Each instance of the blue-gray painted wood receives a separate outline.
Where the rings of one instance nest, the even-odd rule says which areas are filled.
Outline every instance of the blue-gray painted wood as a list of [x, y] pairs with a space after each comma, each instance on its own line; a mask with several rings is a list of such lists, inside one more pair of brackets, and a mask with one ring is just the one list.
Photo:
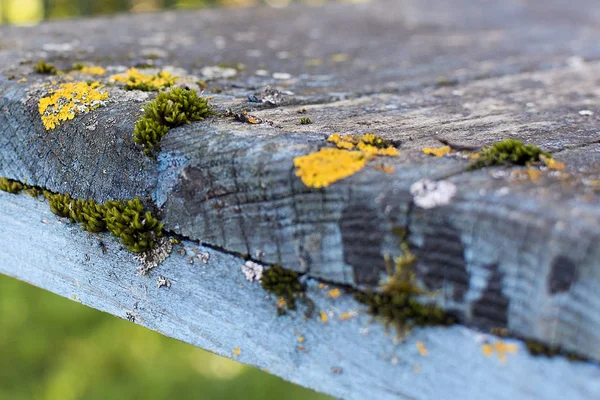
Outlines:
[[[399, 254], [398, 229], [405, 229], [418, 260], [416, 271], [421, 286], [437, 293], [437, 304], [456, 313], [461, 323], [485, 332], [497, 327], [600, 360], [600, 269], [600, 204], [597, 187], [600, 180], [598, 103], [600, 11], [594, 0], [558, 1], [504, 1], [380, 0], [365, 4], [332, 4], [323, 8], [293, 7], [287, 9], [207, 10], [194, 13], [161, 13], [43, 24], [31, 28], [0, 27], [0, 175], [82, 198], [106, 199], [152, 196], [167, 231], [266, 263], [277, 263], [323, 281], [373, 290], [384, 276], [383, 256]], [[77, 61], [102, 65], [112, 73], [142, 63], [170, 69], [182, 78], [177, 85], [198, 88], [198, 79], [208, 80], [207, 94], [216, 110], [248, 111], [265, 122], [258, 125], [243, 124], [230, 117], [218, 117], [172, 130], [163, 140], [157, 160], [147, 159], [130, 138], [142, 105], [153, 97], [143, 92], [125, 92], [101, 77], [111, 95], [107, 105], [47, 132], [42, 127], [37, 110], [39, 98], [47, 93], [46, 83], [58, 78], [35, 75], [29, 62], [44, 58], [63, 70]], [[395, 170], [389, 175], [377, 169], [377, 160], [355, 175], [319, 191], [305, 187], [294, 174], [293, 158], [327, 145], [324, 139], [334, 132], [359, 134], [371, 131], [395, 142], [402, 156], [384, 161]], [[510, 137], [537, 144], [567, 164], [565, 172], [541, 171], [540, 179], [531, 179], [524, 167], [506, 167], [466, 173], [467, 160], [459, 157], [432, 158], [421, 153], [422, 147], [439, 145], [436, 136], [462, 145], [479, 146]], [[410, 187], [423, 178], [454, 183], [457, 192], [448, 205], [430, 209], [419, 208]], [[277, 108], [247, 100], [269, 85], [279, 89], [283, 100]], [[205, 76], [221, 62], [247, 65], [231, 79]], [[302, 107], [314, 124], [299, 124]], [[106, 30], [119, 40], [107, 40]], [[0, 228], [2, 236], [13, 234]]]
[[[243, 259], [184, 241], [185, 256], [175, 252], [165, 262], [146, 276], [136, 275], [137, 261], [110, 236], [85, 233], [77, 226], [50, 213], [44, 201], [0, 192], [0, 225], [2, 229], [3, 256], [0, 262], [0, 272], [122, 318], [130, 318], [140, 325], [238, 361], [265, 369], [290, 381], [345, 399], [519, 399], [596, 399], [600, 394], [600, 368], [592, 364], [568, 361], [560, 358], [531, 357], [520, 341], [505, 340], [505, 344], [516, 344], [517, 353], [507, 353], [505, 362], [495, 354], [487, 358], [481, 350], [485, 340], [495, 343], [498, 339], [463, 327], [416, 329], [401, 343], [396, 345], [380, 324], [374, 323], [348, 295], [333, 299], [327, 296], [327, 289], [320, 289], [317, 282], [309, 280], [309, 295], [317, 304], [314, 318], [304, 319], [302, 311], [278, 317], [275, 299], [268, 297], [257, 282], [249, 283], [241, 272]], [[171, 287], [157, 288], [156, 282], [158, 275], [170, 279]], [[197, 258], [196, 252], [211, 254], [206, 265]], [[345, 312], [357, 313], [353, 318], [341, 321], [340, 316]], [[421, 342], [428, 352], [425, 356], [419, 353], [416, 342]], [[328, 321], [323, 323], [318, 315], [321, 310], [328, 314]], [[106, 254], [99, 245], [100, 240], [106, 244]], [[234, 348], [240, 348], [239, 356], [234, 356]]]

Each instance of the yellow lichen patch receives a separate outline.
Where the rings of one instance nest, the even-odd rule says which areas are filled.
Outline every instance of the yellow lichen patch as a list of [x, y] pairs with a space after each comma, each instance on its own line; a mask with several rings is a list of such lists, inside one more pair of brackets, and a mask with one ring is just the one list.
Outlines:
[[350, 151], [328, 148], [303, 156], [296, 157], [294, 160], [294, 165], [297, 169], [296, 174], [306, 186], [317, 188], [325, 187], [337, 181], [352, 175], [362, 169], [366, 163], [367, 157], [363, 152], [357, 151]]
[[321, 322], [326, 323], [328, 321], [328, 317], [326, 313], [324, 311], [320, 311], [320, 316]]
[[177, 81], [178, 77], [172, 75], [168, 72], [164, 71], [159, 72], [156, 74], [146, 74], [132, 67], [123, 74], [118, 74], [110, 76], [110, 80], [114, 82], [124, 83], [126, 89], [133, 89], [149, 91], [156, 91], [166, 87], [172, 86]]
[[518, 345], [510, 343], [508, 344], [500, 340], [492, 344], [487, 343], [482, 345], [481, 348], [483, 353], [486, 357], [490, 357], [492, 354], [497, 353], [498, 358], [501, 362], [505, 362], [507, 359], [507, 354], [516, 354], [518, 351]]
[[395, 157], [400, 155], [399, 151], [395, 148], [391, 146], [383, 148], [379, 148], [373, 145], [367, 144], [361, 141], [357, 145], [357, 149], [371, 156], [386, 156]]
[[335, 63], [339, 63], [347, 61], [349, 58], [349, 54], [339, 53], [331, 56], [331, 61]]
[[238, 347], [237, 347], [233, 349], [233, 355], [237, 357], [238, 356], [241, 354], [241, 349]]
[[542, 161], [548, 169], [562, 171], [565, 169], [565, 164], [559, 161], [554, 160], [553, 158], [547, 157], [542, 155], [540, 157]]
[[50, 90], [49, 95], [40, 99], [38, 108], [43, 124], [47, 131], [56, 128], [62, 121], [71, 120], [79, 113], [85, 113], [101, 106], [104, 100], [108, 98], [108, 93], [100, 91], [101, 86], [99, 82], [72, 82], [60, 84], [56, 90]]
[[[325, 187], [341, 179], [348, 177], [361, 170], [369, 159], [379, 156], [399, 156], [398, 150], [375, 134], [366, 134], [361, 136], [347, 135], [342, 136], [337, 133], [330, 136], [327, 141], [336, 145], [337, 149], [322, 149], [317, 152], [294, 158], [294, 164], [297, 169], [296, 174], [307, 186], [317, 188]], [[385, 172], [393, 172], [393, 168], [389, 167]]]
[[333, 289], [328, 292], [327, 291], [327, 296], [334, 299], [340, 296], [341, 295], [341, 291], [340, 290], [336, 288], [337, 289]]
[[428, 351], [423, 342], [419, 341], [417, 341], [416, 346], [418, 351], [420, 355], [424, 357], [427, 356], [428, 352]]
[[303, 343], [305, 340], [306, 339], [302, 336], [298, 336], [297, 338], [298, 342]]
[[20, 79], [16, 82], [19, 83], [23, 83], [27, 82], [27, 78], [24, 77]]
[[105, 69], [99, 66], [84, 66], [81, 70], [77, 71], [82, 74], [93, 75], [103, 75], [106, 71]]
[[427, 154], [428, 155], [432, 155], [438, 157], [442, 157], [446, 154], [450, 153], [452, 149], [448, 146], [443, 146], [445, 147], [433, 148], [424, 148], [422, 149], [423, 153]]

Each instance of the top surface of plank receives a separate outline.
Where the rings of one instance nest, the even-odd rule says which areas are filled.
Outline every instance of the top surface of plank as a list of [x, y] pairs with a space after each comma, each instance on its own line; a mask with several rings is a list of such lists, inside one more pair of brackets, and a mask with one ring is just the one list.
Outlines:
[[[458, 314], [462, 323], [485, 329], [502, 328], [600, 360], [600, 317], [592, 312], [600, 302], [600, 249], [600, 209], [597, 195], [600, 147], [599, 110], [600, 52], [600, 9], [594, 0], [560, 1], [380, 1], [355, 5], [330, 5], [320, 8], [210, 10], [188, 13], [166, 13], [49, 23], [30, 28], [0, 27], [0, 175], [82, 198], [106, 199], [151, 196], [160, 209], [166, 229], [194, 240], [267, 263], [278, 264], [333, 283], [376, 288], [385, 271], [384, 255], [399, 255], [398, 229], [406, 229], [410, 243], [418, 257], [417, 275], [426, 288], [443, 292], [435, 301]], [[154, 95], [124, 91], [108, 81], [108, 75], [142, 63], [165, 68], [182, 77], [179, 85], [195, 87], [198, 79], [206, 80], [215, 110], [246, 110], [264, 122], [254, 126], [226, 118], [216, 118], [174, 129], [163, 139], [157, 162], [146, 157], [130, 138], [142, 105]], [[326, 146], [325, 137], [335, 132], [359, 134], [374, 132], [398, 145], [402, 156], [384, 161], [388, 174], [374, 161], [358, 173], [321, 190], [309, 189], [294, 175], [294, 158]], [[110, 71], [101, 79], [110, 95], [106, 105], [46, 132], [38, 114], [38, 102], [58, 78], [33, 74], [29, 61], [43, 58], [66, 70], [75, 62], [97, 63]], [[435, 146], [437, 136], [462, 145], [480, 146], [511, 137], [538, 145], [566, 163], [565, 172], [545, 171], [533, 174], [525, 168], [495, 168], [466, 173], [467, 160], [456, 157], [432, 158], [421, 153], [422, 147]], [[429, 210], [416, 206], [409, 187], [424, 178], [452, 182], [458, 191], [449, 204]], [[268, 85], [279, 88], [282, 101], [276, 108], [247, 100]], [[206, 67], [244, 63], [245, 69], [227, 70], [228, 78], [213, 76], [226, 70]], [[298, 111], [304, 108], [314, 124], [300, 125]], [[89, 80], [73, 72], [74, 80]]]

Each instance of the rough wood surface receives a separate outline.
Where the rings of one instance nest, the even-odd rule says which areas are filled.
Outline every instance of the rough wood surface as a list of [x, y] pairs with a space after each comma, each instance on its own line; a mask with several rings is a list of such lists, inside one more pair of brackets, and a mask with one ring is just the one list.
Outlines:
[[[593, 0], [562, 1], [502, 1], [382, 0], [364, 4], [303, 8], [199, 11], [192, 13], [163, 13], [44, 24], [33, 28], [0, 27], [0, 175], [97, 201], [150, 195], [160, 210], [166, 230], [230, 253], [245, 254], [263, 263], [277, 263], [326, 282], [375, 289], [385, 272], [384, 255], [400, 254], [398, 229], [405, 229], [418, 260], [417, 275], [424, 287], [440, 292], [435, 301], [458, 315], [462, 324], [484, 330], [505, 327], [518, 336], [533, 338], [600, 361], [600, 249], [600, 205], [597, 192], [600, 175], [600, 45], [600, 9]], [[157, 161], [147, 159], [130, 138], [141, 106], [152, 97], [144, 93], [126, 92], [109, 84], [110, 103], [47, 132], [40, 122], [37, 105], [47, 78], [31, 73], [31, 65], [22, 62], [42, 58], [66, 69], [75, 61], [94, 63], [114, 70], [149, 62], [187, 76], [186, 83], [208, 78], [203, 68], [221, 63], [246, 64], [233, 78], [209, 80], [207, 91], [216, 110], [245, 110], [265, 122], [258, 125], [243, 124], [231, 118], [216, 118], [171, 130], [163, 140]], [[323, 189], [309, 189], [294, 175], [293, 158], [326, 146], [325, 137], [335, 132], [359, 134], [372, 131], [397, 144], [402, 156], [384, 161], [395, 173], [383, 173], [374, 161], [358, 173]], [[437, 145], [438, 136], [461, 145], [480, 146], [511, 137], [536, 144], [566, 163], [566, 171], [531, 179], [524, 168], [493, 168], [466, 173], [467, 159], [426, 157], [420, 149]], [[408, 188], [422, 178], [453, 181], [458, 192], [449, 205], [427, 210], [417, 207]], [[248, 96], [261, 91], [268, 84], [284, 92], [278, 108], [250, 102]], [[313, 124], [300, 125], [298, 111], [304, 107]], [[212, 329], [206, 324], [196, 334]]]
[[[304, 319], [302, 311], [277, 317], [275, 298], [267, 297], [258, 283], [246, 281], [241, 271], [243, 259], [186, 241], [182, 245], [185, 255], [176, 252], [159, 267], [147, 276], [136, 275], [137, 260], [106, 235], [88, 234], [50, 213], [46, 204], [26, 196], [16, 196], [0, 192], [0, 223], [3, 228], [3, 254], [0, 271], [77, 301], [219, 354], [266, 370], [296, 383], [345, 399], [539, 399], [596, 399], [600, 394], [600, 371], [596, 365], [580, 362], [570, 362], [563, 358], [531, 357], [520, 341], [504, 341], [516, 346], [515, 353], [505, 353], [502, 360], [496, 351], [487, 358], [482, 348], [483, 343], [497, 343], [499, 339], [460, 326], [414, 330], [405, 343], [396, 345], [380, 324], [371, 322], [368, 315], [360, 313], [361, 307], [347, 294], [333, 300], [327, 296], [328, 288], [320, 289], [317, 281], [308, 280], [309, 294], [316, 304], [316, 311], [328, 313], [326, 324], [319, 318]], [[159, 275], [171, 281], [171, 287], [156, 288]], [[196, 255], [209, 253], [208, 263], [203, 263]], [[345, 320], [339, 318], [345, 313], [351, 313], [352, 318]], [[427, 353], [421, 356], [418, 346], [419, 341]], [[233, 354], [236, 348], [240, 349], [238, 357]]]

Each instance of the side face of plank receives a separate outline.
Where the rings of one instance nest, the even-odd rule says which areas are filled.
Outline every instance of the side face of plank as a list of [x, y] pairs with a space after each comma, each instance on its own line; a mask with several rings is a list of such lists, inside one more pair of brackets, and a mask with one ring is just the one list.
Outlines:
[[[487, 331], [495, 327], [600, 361], [600, 318], [593, 311], [599, 301], [600, 220], [597, 110], [592, 110], [600, 76], [597, 11], [591, 0], [568, 3], [540, 1], [490, 3], [484, 16], [468, 0], [447, 4], [440, 0], [379, 1], [363, 5], [330, 5], [322, 9], [302, 8], [172, 13], [53, 23], [31, 28], [0, 27], [0, 176], [98, 201], [151, 196], [165, 224], [165, 231], [265, 263], [281, 265], [325, 282], [369, 290], [377, 289], [386, 274], [385, 257], [399, 256], [404, 236], [417, 256], [416, 273], [421, 285], [436, 295], [429, 300], [458, 315], [460, 323]], [[212, 104], [219, 116], [171, 130], [163, 140], [157, 159], [147, 158], [132, 140], [132, 129], [151, 93], [123, 90], [109, 77], [143, 61], [159, 48], [155, 66], [180, 76], [178, 85], [200, 88], [199, 80], [207, 80]], [[50, 131], [43, 127], [39, 111], [40, 99], [55, 89], [54, 78], [32, 74], [31, 58], [46, 58], [66, 70], [75, 61], [101, 64], [110, 71], [98, 79], [109, 96], [101, 108], [78, 115]], [[325, 139], [334, 132], [361, 134], [373, 131], [399, 148], [401, 156], [372, 159], [360, 172], [322, 189], [309, 188], [297, 177], [294, 159], [331, 145]], [[565, 171], [523, 167], [500, 167], [468, 172], [468, 155], [437, 158], [423, 155], [422, 148], [439, 145], [438, 137], [463, 146], [484, 146], [508, 137], [534, 143], [566, 163]], [[457, 190], [449, 203], [428, 210], [417, 206], [410, 188], [423, 179], [452, 184]], [[276, 108], [257, 99], [268, 84], [276, 87], [282, 100]], [[246, 110], [261, 124], [244, 124], [231, 116]], [[306, 113], [314, 123], [302, 125], [299, 120]], [[120, 40], [106, 41], [105, 30]], [[74, 30], [82, 37], [71, 44]]]
[[[340, 398], [355, 399], [373, 398], [434, 400], [443, 397], [458, 398], [519, 399], [592, 399], [600, 395], [598, 368], [592, 364], [530, 356], [520, 341], [505, 341], [461, 327], [417, 329], [402, 343], [396, 345], [380, 324], [375, 323], [350, 296], [344, 294], [334, 299], [327, 295], [329, 288], [320, 288], [317, 281], [308, 279], [308, 294], [315, 303], [315, 316], [304, 319], [304, 309], [278, 317], [276, 299], [267, 297], [258, 282], [247, 282], [241, 270], [244, 260], [185, 240], [162, 265], [145, 276], [136, 275], [137, 260], [110, 237], [103, 234], [82, 233], [79, 227], [51, 214], [43, 201], [0, 192], [0, 221], [5, 246], [0, 264], [0, 272], [175, 338], [238, 361], [264, 369], [285, 379]], [[170, 280], [171, 287], [157, 287], [158, 276]], [[507, 352], [487, 351], [486, 342], [493, 348], [508, 348]], [[318, 317], [321, 311], [328, 317]]]

